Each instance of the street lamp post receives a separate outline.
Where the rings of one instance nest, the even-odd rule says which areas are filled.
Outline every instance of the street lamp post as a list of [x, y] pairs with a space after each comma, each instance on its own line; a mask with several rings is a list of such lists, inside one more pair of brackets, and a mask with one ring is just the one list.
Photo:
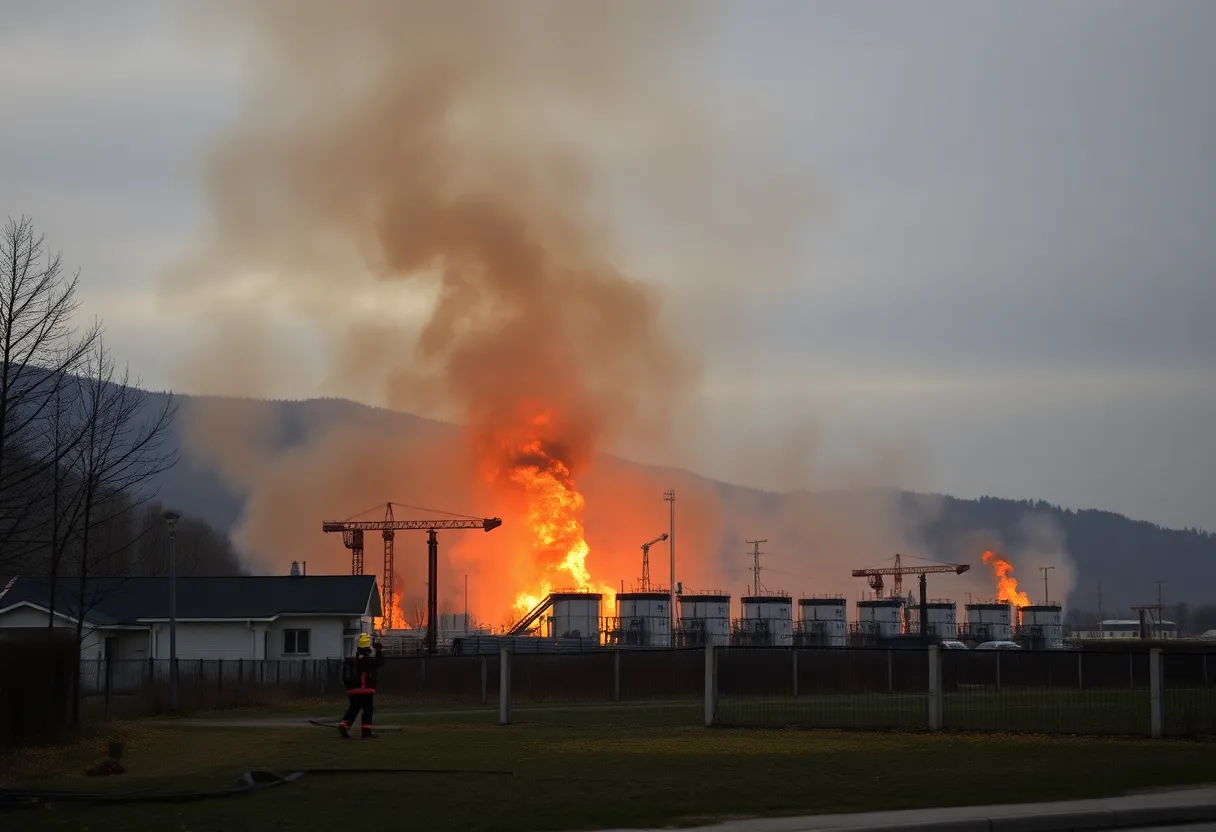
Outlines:
[[169, 546], [169, 649], [170, 671], [170, 712], [176, 712], [178, 703], [178, 671], [176, 649], [176, 538], [175, 527], [181, 515], [175, 511], [166, 511], [163, 516], [168, 526]]
[[675, 633], [678, 623], [676, 608], [676, 588], [675, 539], [675, 493], [673, 489], [669, 489], [664, 492], [664, 500], [670, 503], [669, 533], [668, 538], [670, 562], [669, 601], [669, 644], [675, 645]]

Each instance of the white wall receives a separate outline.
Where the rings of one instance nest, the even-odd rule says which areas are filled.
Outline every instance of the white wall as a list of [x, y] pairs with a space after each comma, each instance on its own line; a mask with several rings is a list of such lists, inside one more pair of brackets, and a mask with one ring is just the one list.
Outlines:
[[[247, 622], [179, 622], [176, 626], [176, 653], [179, 660], [216, 659], [254, 659], [255, 629]], [[155, 626], [155, 659], [168, 659], [170, 646], [169, 627], [167, 623], [159, 623]]]
[[[267, 658], [272, 660], [297, 658], [320, 659], [335, 659], [345, 656], [343, 630], [351, 619], [335, 616], [293, 616], [279, 618], [269, 625], [269, 651]], [[310, 630], [308, 655], [287, 655], [283, 653], [284, 643], [284, 630]]]
[[[289, 616], [270, 622], [179, 622], [176, 627], [178, 659], [331, 659], [340, 658], [352, 652], [353, 637], [343, 637], [345, 627], [360, 628], [361, 618], [331, 616]], [[146, 630], [95, 630], [86, 625], [84, 641], [81, 646], [81, 659], [96, 660], [104, 657], [104, 636], [117, 638], [115, 646], [117, 659], [169, 659], [169, 628], [167, 623], [155, 623]], [[46, 615], [38, 610], [22, 607], [0, 614], [0, 627], [40, 628], [46, 626]], [[309, 652], [305, 655], [283, 654], [284, 630], [309, 629]], [[57, 619], [56, 626], [73, 627], [72, 623]]]
[[[0, 627], [7, 628], [45, 628], [47, 624], [47, 614], [39, 610], [29, 607], [18, 607], [0, 614]], [[86, 624], [83, 630], [83, 640], [81, 646], [81, 659], [87, 659], [100, 658], [101, 644], [91, 627]], [[75, 629], [75, 623], [56, 616], [54, 626], [61, 628]]]

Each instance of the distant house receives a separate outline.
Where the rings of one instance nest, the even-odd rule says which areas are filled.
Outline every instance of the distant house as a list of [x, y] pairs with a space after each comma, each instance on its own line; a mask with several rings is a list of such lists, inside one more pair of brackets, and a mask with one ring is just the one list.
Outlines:
[[[284, 576], [181, 577], [176, 580], [176, 652], [179, 659], [238, 659], [261, 660], [332, 659], [353, 653], [358, 633], [372, 631], [372, 619], [383, 614], [374, 575], [299, 575]], [[69, 577], [56, 582], [54, 622], [57, 627], [75, 627], [79, 617], [84, 621], [81, 659], [169, 659], [169, 580], [163, 577], [119, 579], [107, 578], [87, 579], [84, 584], [84, 605], [80, 603], [81, 581]], [[51, 615], [51, 584], [46, 578], [17, 577], [0, 590], [0, 628], [45, 628]]]

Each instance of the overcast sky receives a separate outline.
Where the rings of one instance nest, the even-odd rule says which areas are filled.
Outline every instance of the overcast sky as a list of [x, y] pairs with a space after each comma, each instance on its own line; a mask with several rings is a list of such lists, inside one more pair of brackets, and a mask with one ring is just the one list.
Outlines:
[[[1166, 524], [1216, 527], [1216, 246], [1216, 95], [1215, 3], [1205, 0], [1054, 0], [926, 2], [737, 2], [703, 71], [724, 109], [737, 105], [770, 124], [754, 149], [816, 172], [830, 209], [806, 230], [806, 252], [793, 283], [781, 296], [757, 295], [744, 313], [754, 329], [745, 354], [714, 355], [714, 386], [706, 395], [720, 429], [765, 433], [809, 411], [832, 449], [870, 438], [908, 443], [927, 464], [914, 485], [969, 497], [985, 493], [1107, 509]], [[196, 168], [202, 151], [234, 114], [241, 68], [187, 46], [167, 3], [6, 0], [0, 25], [0, 213], [32, 215], [70, 266], [81, 268], [85, 311], [104, 317], [115, 349], [150, 386], [165, 387], [191, 336], [153, 301], [151, 287], [201, 228], [207, 214]], [[284, 395], [310, 395], [308, 385], [297, 381]]]

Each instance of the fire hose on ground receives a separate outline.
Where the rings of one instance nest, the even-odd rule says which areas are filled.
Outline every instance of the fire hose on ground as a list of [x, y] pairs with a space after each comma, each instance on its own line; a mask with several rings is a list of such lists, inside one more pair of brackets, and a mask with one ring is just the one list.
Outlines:
[[508, 770], [446, 769], [394, 767], [353, 768], [339, 767], [304, 768], [288, 773], [257, 769], [245, 772], [239, 776], [235, 786], [207, 791], [173, 792], [156, 792], [150, 789], [119, 793], [18, 789], [0, 788], [0, 811], [54, 805], [120, 805], [158, 803], [188, 803], [253, 793], [295, 782], [306, 776], [345, 774], [424, 774], [513, 776], [513, 772]]

